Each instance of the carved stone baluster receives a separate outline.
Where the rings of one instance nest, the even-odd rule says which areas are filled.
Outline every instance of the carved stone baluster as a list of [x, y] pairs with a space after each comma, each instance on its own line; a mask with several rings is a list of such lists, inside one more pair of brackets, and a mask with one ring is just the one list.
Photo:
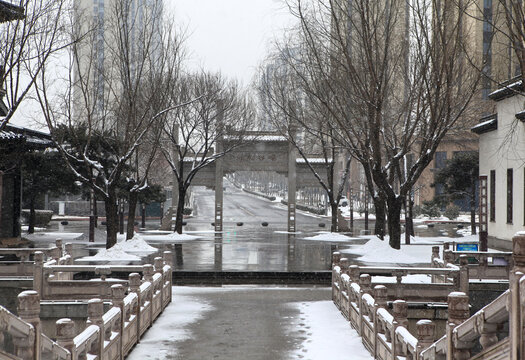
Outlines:
[[523, 343], [524, 336], [522, 331], [525, 324], [522, 313], [523, 309], [522, 304], [525, 299], [521, 298], [520, 279], [525, 272], [525, 233], [518, 233], [512, 238], [513, 244], [512, 257], [514, 265], [509, 277], [510, 289], [510, 308], [509, 335], [511, 342], [511, 347], [512, 351], [511, 356], [511, 360], [518, 359], [518, 354], [523, 354], [525, 351], [525, 346]]
[[468, 295], [469, 287], [469, 274], [468, 259], [467, 255], [462, 254], [464, 255], [460, 255], [460, 259], [459, 260], [460, 264], [459, 285], [459, 291], [463, 292]]
[[97, 343], [93, 345], [91, 351], [96, 350], [97, 353], [89, 352], [94, 355], [102, 356], [103, 351], [104, 339], [104, 332], [105, 334], [103, 317], [104, 311], [104, 305], [102, 299], [92, 299], [88, 301], [88, 314], [87, 325], [94, 325], [98, 326], [100, 330], [98, 339]]
[[464, 292], [453, 292], [448, 295], [448, 313], [447, 336], [448, 345], [447, 350], [449, 354], [447, 358], [458, 360], [468, 359], [470, 356], [470, 348], [472, 344], [467, 344], [460, 341], [457, 337], [457, 333], [453, 333], [453, 329], [468, 319], [470, 314], [469, 309], [469, 298]]
[[370, 294], [372, 293], [371, 282], [371, 276], [368, 274], [361, 274], [359, 278], [359, 284], [361, 288], [362, 293]]
[[64, 348], [72, 352], [74, 348], [75, 327], [74, 323], [71, 319], [67, 318], [63, 318], [56, 322], [56, 327], [57, 343]]
[[112, 300], [112, 305], [115, 307], [119, 307], [123, 315], [122, 319], [126, 322], [129, 318], [128, 314], [125, 313], [124, 305], [125, 289], [123, 285], [119, 284], [116, 284], [111, 286]]
[[433, 265], [434, 261], [435, 258], [439, 259], [440, 258], [439, 253], [439, 246], [432, 246], [431, 264], [431, 266]]
[[392, 338], [394, 352], [394, 356], [404, 356], [406, 355], [402, 345], [396, 341], [395, 333], [395, 329], [400, 326], [404, 327], [408, 330], [408, 306], [405, 300], [395, 300], [393, 304], [393, 309], [394, 325], [393, 329]]
[[349, 262], [348, 258], [344, 257], [340, 259], [340, 264], [339, 264], [341, 272], [341, 276], [343, 274], [348, 274], [349, 268]]
[[498, 328], [498, 324], [489, 323], [485, 322], [484, 317], [482, 312], [476, 318], [476, 325], [477, 331], [480, 335], [479, 342], [483, 349], [487, 349], [498, 342], [498, 338], [497, 334]]
[[452, 250], [446, 249], [448, 250], [444, 250], [443, 257], [443, 259], [446, 267], [447, 264], [453, 264], [454, 262], [454, 255]]
[[416, 325], [417, 329], [417, 337], [418, 341], [416, 350], [417, 354], [419, 354], [430, 346], [434, 342], [435, 332], [435, 323], [430, 320], [424, 319], [418, 321]]
[[351, 281], [355, 283], [359, 283], [360, 271], [360, 270], [359, 266], [355, 265], [350, 265], [349, 270], [349, 276]]
[[332, 255], [332, 270], [335, 266], [339, 266], [340, 261], [341, 257], [341, 253], [339, 252], [333, 252]]
[[137, 339], [140, 339], [141, 319], [140, 314], [142, 302], [142, 296], [140, 288], [141, 283], [141, 279], [139, 273], [131, 273], [129, 276], [129, 282], [130, 292], [137, 294], [137, 306], [133, 310], [133, 314], [137, 315]]
[[17, 355], [24, 359], [29, 358], [40, 360], [41, 327], [40, 316], [40, 300], [38, 292], [31, 290], [24, 291], [18, 295], [18, 304], [17, 309], [19, 317], [26, 322], [32, 325], [34, 329], [34, 334], [26, 338], [15, 338], [14, 343], [17, 349]]
[[56, 249], [52, 256], [58, 263], [58, 259], [63, 256], [63, 243], [62, 239], [58, 238], [60, 239], [56, 239], [55, 243]]
[[154, 260], [154, 267], [155, 273], [163, 274], [163, 267], [164, 263], [163, 262], [163, 258], [161, 257], [155, 257]]
[[35, 263], [34, 262], [33, 279], [33, 289], [38, 292], [42, 298], [45, 298], [43, 283], [44, 279], [43, 263], [44, 259], [44, 253], [40, 251], [36, 251], [34, 255], [34, 259]]
[[373, 318], [374, 322], [375, 340], [374, 357], [376, 357], [377, 351], [377, 345], [378, 341], [377, 338], [377, 334], [385, 334], [386, 329], [383, 326], [382, 322], [379, 321], [377, 313], [380, 308], [386, 308], [387, 304], [387, 288], [383, 285], [376, 285], [374, 288], [374, 301], [375, 299]]
[[153, 265], [149, 264], [147, 264], [143, 266], [143, 274], [144, 280], [153, 284], [153, 278], [154, 270]]

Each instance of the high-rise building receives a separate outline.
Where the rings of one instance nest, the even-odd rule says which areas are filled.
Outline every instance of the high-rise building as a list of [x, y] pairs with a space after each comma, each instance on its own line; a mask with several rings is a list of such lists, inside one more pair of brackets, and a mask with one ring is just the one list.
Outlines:
[[162, 43], [161, 34], [163, 6], [163, 0], [76, 0], [75, 5], [76, 26], [73, 37], [80, 40], [74, 47], [74, 115], [78, 122], [90, 115], [104, 120], [104, 127], [108, 124], [106, 120], [111, 117], [111, 106], [116, 98], [121, 94], [125, 86], [131, 86], [152, 69], [162, 53]]

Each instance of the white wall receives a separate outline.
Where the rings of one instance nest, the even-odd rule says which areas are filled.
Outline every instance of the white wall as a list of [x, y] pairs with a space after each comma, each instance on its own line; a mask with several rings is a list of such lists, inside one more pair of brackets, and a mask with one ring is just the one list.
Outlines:
[[[524, 195], [525, 180], [524, 176], [525, 166], [525, 124], [515, 118], [515, 114], [525, 109], [525, 97], [518, 95], [497, 102], [498, 120], [498, 129], [484, 134], [480, 135], [479, 151], [480, 155], [480, 175], [487, 175], [489, 189], [488, 193], [489, 209], [489, 218], [488, 231], [489, 237], [501, 239], [510, 247], [512, 237], [516, 232], [524, 230], [525, 199]], [[513, 219], [512, 224], [507, 224], [507, 172], [509, 168], [513, 168]], [[496, 170], [496, 201], [495, 222], [490, 221], [490, 170]]]

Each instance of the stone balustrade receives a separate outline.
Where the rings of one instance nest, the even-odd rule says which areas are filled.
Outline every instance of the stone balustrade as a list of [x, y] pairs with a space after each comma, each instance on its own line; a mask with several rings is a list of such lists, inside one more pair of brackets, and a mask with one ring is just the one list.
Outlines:
[[62, 241], [61, 239], [56, 239], [54, 246], [47, 248], [0, 248], [0, 260], [3, 256], [7, 259], [11, 256], [16, 257], [16, 260], [10, 260], [0, 261], [0, 277], [6, 277], [33, 276], [34, 268], [34, 258], [36, 253], [38, 252], [42, 253], [43, 258], [47, 260], [54, 260], [58, 262], [63, 255], [71, 254], [71, 244], [66, 244], [66, 248], [64, 253]]
[[[372, 287], [372, 281], [374, 285], [384, 285], [387, 290], [386, 297], [390, 300], [402, 298], [408, 301], [423, 302], [427, 301], [438, 302], [446, 302], [448, 294], [452, 291], [461, 291], [468, 293], [469, 286], [468, 277], [469, 279], [467, 264], [464, 263], [460, 266], [453, 266], [442, 268], [400, 267], [378, 267], [349, 265], [347, 258], [340, 258], [340, 254], [334, 254], [332, 278], [332, 297], [335, 303], [342, 301], [345, 302], [350, 290], [351, 283], [360, 283], [360, 277], [364, 274], [370, 275], [370, 283], [365, 286]], [[402, 281], [409, 275], [428, 275], [429, 283], [411, 283]], [[379, 281], [372, 278], [380, 276]], [[344, 314], [346, 310], [342, 310]]]
[[508, 279], [510, 270], [513, 266], [513, 261], [512, 252], [489, 251], [485, 252], [481, 251], [456, 251], [456, 242], [445, 242], [443, 248], [442, 259], [439, 255], [439, 246], [432, 247], [431, 266], [437, 268], [442, 268], [459, 263], [462, 256], [466, 256], [468, 259], [469, 275], [471, 279]]
[[[61, 319], [56, 322], [56, 342], [40, 332], [40, 298], [38, 292], [33, 290], [23, 292], [18, 296], [18, 318], [0, 305], [0, 354], [0, 358], [15, 359], [43, 359], [48, 358], [61, 360], [108, 359], [121, 359], [125, 357], [171, 301], [172, 269], [169, 261], [171, 253], [165, 252], [164, 259], [159, 257], [155, 259], [155, 264], [142, 267], [143, 276], [136, 272], [131, 273], [126, 284], [113, 284], [110, 288], [110, 299], [112, 306], [105, 314], [103, 299], [95, 298], [88, 301], [88, 317], [85, 329], [78, 334], [75, 333], [75, 323], [70, 319]], [[116, 267], [121, 271], [136, 271], [136, 267]], [[6, 345], [7, 338], [12, 339], [10, 347]], [[59, 267], [59, 271], [65, 270]]]
[[[120, 284], [128, 288], [129, 284], [129, 280], [110, 278], [107, 277], [113, 273], [131, 272], [142, 273], [150, 282], [154, 283], [154, 278], [158, 277], [171, 280], [171, 272], [165, 271], [164, 267], [167, 266], [171, 268], [171, 252], [164, 252], [163, 258], [159, 257], [155, 259], [155, 265], [105, 265], [101, 266], [93, 265], [60, 265], [54, 260], [44, 263], [42, 254], [38, 252], [35, 255], [35, 263], [33, 281], [33, 288], [39, 292], [42, 300], [81, 300], [95, 297], [105, 299], [111, 298], [111, 285]], [[81, 273], [88, 275], [91, 279], [87, 280], [73, 280], [74, 274]], [[64, 262], [69, 261], [66, 255]], [[164, 297], [170, 297], [167, 293]], [[92, 278], [98, 276], [99, 278]]]
[[[407, 306], [405, 301], [395, 300], [392, 305], [392, 314], [387, 309], [388, 290], [386, 285], [377, 285], [371, 290], [370, 274], [361, 274], [362, 271], [377, 273], [376, 267], [368, 271], [348, 264], [347, 260], [334, 253], [333, 260], [333, 301], [361, 336], [364, 345], [376, 359], [449, 360], [478, 359], [500, 359], [521, 360], [525, 359], [525, 274], [525, 234], [518, 234], [513, 238], [512, 269], [509, 276], [510, 289], [504, 292], [496, 299], [471, 316], [468, 294], [456, 290], [447, 295], [448, 317], [445, 334], [435, 342], [436, 330], [435, 325], [432, 321], [423, 319], [417, 322], [415, 336], [407, 330], [406, 312]], [[458, 254], [460, 276], [456, 282], [460, 285], [471, 269], [466, 254]], [[457, 266], [439, 259], [439, 249], [434, 247], [432, 258], [442, 265], [437, 268], [441, 270], [457, 270]], [[442, 280], [451, 279], [447, 273], [431, 275]], [[445, 253], [450, 255], [450, 249]], [[464, 274], [460, 272], [465, 269]]]

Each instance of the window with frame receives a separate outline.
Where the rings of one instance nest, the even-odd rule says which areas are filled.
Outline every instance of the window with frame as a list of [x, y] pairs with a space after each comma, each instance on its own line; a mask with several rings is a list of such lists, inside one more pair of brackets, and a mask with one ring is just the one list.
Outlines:
[[495, 222], [496, 206], [495, 202], [496, 196], [496, 174], [495, 170], [491, 170], [490, 173], [490, 191], [489, 204], [490, 202], [489, 219], [490, 221]]
[[507, 169], [507, 223], [510, 224], [513, 222], [513, 169]]

